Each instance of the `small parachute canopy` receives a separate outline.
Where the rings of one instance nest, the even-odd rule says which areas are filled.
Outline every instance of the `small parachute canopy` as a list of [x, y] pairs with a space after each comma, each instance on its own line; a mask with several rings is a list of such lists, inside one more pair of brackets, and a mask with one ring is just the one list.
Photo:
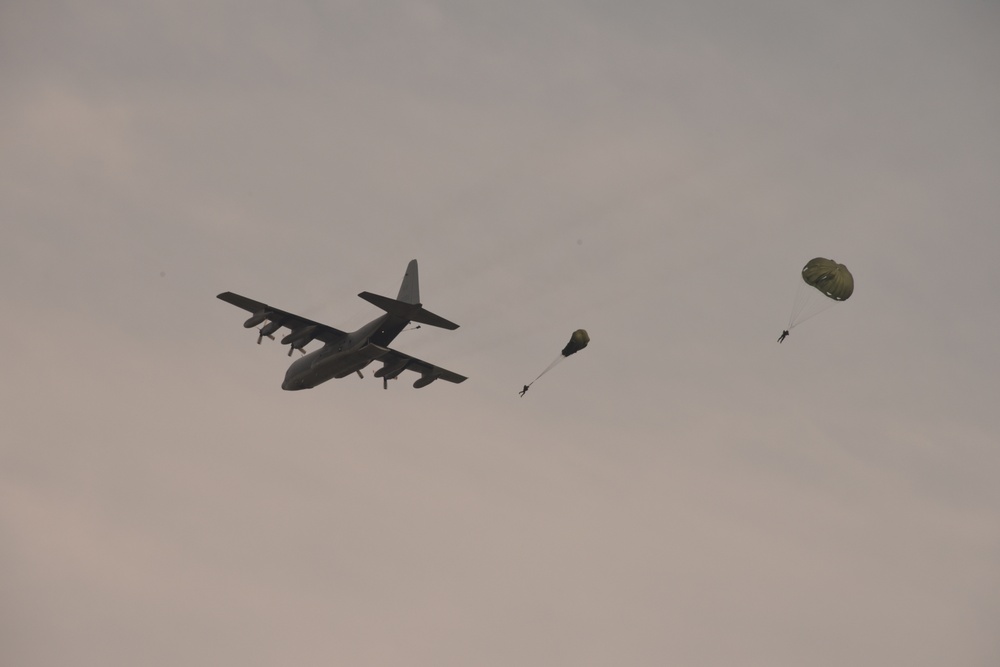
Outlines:
[[803, 281], [808, 285], [818, 290], [831, 299], [838, 301], [845, 301], [852, 295], [854, 288], [854, 280], [852, 275], [845, 265], [837, 263], [833, 260], [818, 257], [809, 261], [802, 270]]
[[567, 357], [579, 351], [587, 346], [590, 341], [588, 333], [583, 329], [577, 329], [572, 335], [570, 340], [561, 352], [562, 356]]
[[577, 329], [571, 336], [570, 340], [553, 362], [529, 384], [525, 385], [519, 393], [522, 397], [538, 379], [544, 375], [566, 358], [585, 348], [590, 343], [590, 338], [587, 332], [583, 329]]

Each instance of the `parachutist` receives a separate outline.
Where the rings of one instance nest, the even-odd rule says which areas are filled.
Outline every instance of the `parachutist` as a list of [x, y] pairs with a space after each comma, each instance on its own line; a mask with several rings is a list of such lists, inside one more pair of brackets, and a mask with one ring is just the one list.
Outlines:
[[789, 331], [784, 329], [781, 335], [777, 341], [778, 343], [782, 343], [785, 338], [789, 335]]
[[577, 329], [571, 336], [570, 340], [553, 362], [529, 384], [525, 385], [519, 394], [522, 398], [532, 384], [557, 365], [561, 361], [583, 349], [589, 344], [590, 339], [588, 333], [582, 329]]

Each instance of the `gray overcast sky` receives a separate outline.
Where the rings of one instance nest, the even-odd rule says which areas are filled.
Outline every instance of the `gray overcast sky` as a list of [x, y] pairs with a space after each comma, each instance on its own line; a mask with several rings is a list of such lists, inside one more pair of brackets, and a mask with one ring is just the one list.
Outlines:
[[[1000, 5], [983, 1], [763, 2], [13, 2], [0, 5], [0, 281], [3, 435], [0, 445], [0, 661], [10, 665], [493, 665], [990, 666], [1000, 664], [1000, 366], [997, 252], [1000, 247]], [[340, 379], [306, 392], [283, 393], [284, 347], [255, 344], [243, 312], [214, 298], [229, 289], [340, 328], [355, 328], [380, 312], [355, 296], [362, 289], [393, 296], [409, 259], [419, 258], [423, 303], [462, 328], [405, 332], [394, 347], [471, 377], [459, 385]], [[819, 254], [848, 264], [858, 282], [854, 297], [796, 328], [779, 347], [803, 263]], [[517, 397], [579, 326], [591, 332], [592, 344]]]

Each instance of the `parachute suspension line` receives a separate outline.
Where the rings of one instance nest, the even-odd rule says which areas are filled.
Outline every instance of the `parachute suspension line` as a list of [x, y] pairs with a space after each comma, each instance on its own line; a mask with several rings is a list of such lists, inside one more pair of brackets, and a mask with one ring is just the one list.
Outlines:
[[839, 302], [826, 299], [820, 303], [820, 305], [811, 309], [803, 316], [798, 319], [793, 326], [800, 324], [831, 308]]
[[789, 330], [793, 329], [797, 322], [798, 318], [802, 311], [808, 303], [811, 295], [808, 293], [815, 290], [799, 280], [796, 290], [787, 328]]
[[787, 329], [789, 330], [834, 306], [839, 302], [829, 298], [814, 288], [802, 282], [797, 289]]
[[560, 353], [555, 360], [533, 380], [528, 386], [529, 387], [533, 384], [544, 375], [551, 370], [563, 360], [567, 358]]

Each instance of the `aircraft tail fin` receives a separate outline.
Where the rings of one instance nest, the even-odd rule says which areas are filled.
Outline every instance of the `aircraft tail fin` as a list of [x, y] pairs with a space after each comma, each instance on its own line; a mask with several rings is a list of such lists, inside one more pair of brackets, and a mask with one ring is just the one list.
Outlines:
[[410, 304], [420, 304], [418, 270], [417, 260], [414, 259], [409, 262], [400, 287], [397, 298], [398, 301]]
[[[449, 321], [423, 308], [419, 302], [411, 303], [401, 299], [394, 299], [367, 292], [360, 292], [358, 296], [375, 305], [390, 314], [401, 319], [451, 330], [457, 329], [459, 325]], [[415, 260], [411, 263], [414, 279], [416, 274]], [[404, 289], [406, 286], [406, 278], [404, 278]], [[405, 296], [401, 287], [401, 296]], [[411, 275], [408, 271], [407, 278]]]

